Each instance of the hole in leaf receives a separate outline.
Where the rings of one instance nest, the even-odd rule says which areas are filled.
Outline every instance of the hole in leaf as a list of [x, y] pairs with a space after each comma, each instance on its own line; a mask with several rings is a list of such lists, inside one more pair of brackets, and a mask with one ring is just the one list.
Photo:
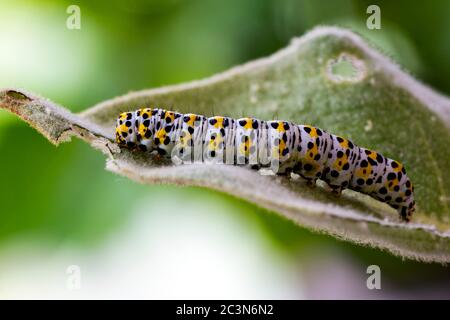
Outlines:
[[329, 60], [327, 67], [327, 74], [328, 78], [334, 82], [356, 82], [361, 81], [365, 77], [366, 71], [365, 65], [363, 61], [349, 54], [343, 53], [336, 59]]
[[7, 96], [16, 100], [24, 100], [29, 101], [30, 99], [24, 94], [20, 92], [12, 90], [10, 90], [6, 92]]

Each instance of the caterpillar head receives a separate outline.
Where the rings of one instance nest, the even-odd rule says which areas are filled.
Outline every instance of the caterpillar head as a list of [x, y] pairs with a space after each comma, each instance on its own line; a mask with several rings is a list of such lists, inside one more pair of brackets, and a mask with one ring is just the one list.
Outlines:
[[121, 146], [125, 146], [132, 149], [136, 147], [136, 143], [135, 120], [135, 116], [134, 112], [125, 112], [120, 114], [117, 120], [116, 129], [116, 142]]

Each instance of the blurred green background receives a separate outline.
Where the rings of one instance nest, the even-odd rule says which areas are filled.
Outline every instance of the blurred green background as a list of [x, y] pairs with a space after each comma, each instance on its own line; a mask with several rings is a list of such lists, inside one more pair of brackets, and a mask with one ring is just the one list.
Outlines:
[[[138, 185], [104, 170], [104, 156], [78, 140], [56, 148], [25, 124], [6, 112], [0, 110], [0, 297], [45, 297], [260, 298], [313, 298], [366, 297], [370, 298], [449, 297], [450, 271], [442, 266], [405, 261], [379, 251], [347, 244], [324, 235], [313, 234], [277, 216], [231, 197], [204, 189]], [[49, 98], [75, 111], [80, 111], [98, 102], [129, 91], [183, 82], [208, 76], [249, 60], [268, 55], [287, 45], [292, 37], [300, 36], [316, 25], [330, 24], [348, 27], [360, 33], [412, 74], [442, 93], [450, 95], [450, 0], [423, 1], [263, 0], [39, 1], [0, 1], [0, 87], [21, 87]], [[75, 295], [66, 293], [64, 285], [66, 262], [81, 266], [90, 281]], [[384, 286], [380, 293], [365, 289], [366, 269], [371, 263], [381, 266]], [[366, 29], [366, 9], [372, 3], [381, 7], [382, 30]], [[66, 29], [67, 6], [77, 4], [81, 10], [81, 30]], [[187, 281], [191, 276], [196, 282]]]

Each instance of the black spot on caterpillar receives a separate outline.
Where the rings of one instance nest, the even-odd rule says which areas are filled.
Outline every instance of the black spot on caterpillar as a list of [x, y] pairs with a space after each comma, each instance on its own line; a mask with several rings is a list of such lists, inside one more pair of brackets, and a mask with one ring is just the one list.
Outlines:
[[182, 163], [202, 162], [209, 163], [221, 163], [244, 166], [254, 169], [269, 167], [275, 174], [284, 175], [294, 172], [313, 184], [318, 179], [324, 180], [338, 195], [345, 187], [366, 194], [376, 199], [385, 202], [397, 210], [403, 220], [409, 221], [415, 209], [414, 188], [406, 173], [404, 166], [399, 162], [385, 157], [381, 154], [355, 145], [352, 141], [329, 133], [322, 129], [306, 125], [298, 125], [285, 121], [264, 121], [252, 118], [233, 119], [228, 117], [216, 116], [209, 118], [194, 114], [182, 114], [161, 109], [144, 108], [133, 112], [122, 113], [117, 120], [116, 131], [116, 142], [121, 146], [146, 152], [157, 151], [160, 155], [176, 159]]

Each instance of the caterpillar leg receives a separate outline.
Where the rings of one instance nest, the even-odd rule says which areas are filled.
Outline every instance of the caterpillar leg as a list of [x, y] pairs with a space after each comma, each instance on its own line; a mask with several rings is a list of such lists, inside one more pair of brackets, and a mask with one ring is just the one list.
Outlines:
[[316, 184], [317, 178], [313, 177], [305, 176], [304, 174], [297, 172], [294, 169], [294, 173], [298, 174], [300, 177], [306, 181], [306, 185], [312, 188], [316, 186]]
[[415, 203], [413, 200], [413, 202], [408, 205], [410, 206], [401, 206], [397, 209], [402, 220], [408, 222], [410, 221], [412, 216], [415, 211]]
[[337, 197], [340, 197], [344, 188], [342, 186], [338, 186], [329, 184], [328, 185], [331, 189], [332, 194]]
[[397, 209], [400, 216], [402, 220], [408, 222], [410, 221], [410, 216], [412, 215], [408, 215], [408, 208], [403, 206]]

